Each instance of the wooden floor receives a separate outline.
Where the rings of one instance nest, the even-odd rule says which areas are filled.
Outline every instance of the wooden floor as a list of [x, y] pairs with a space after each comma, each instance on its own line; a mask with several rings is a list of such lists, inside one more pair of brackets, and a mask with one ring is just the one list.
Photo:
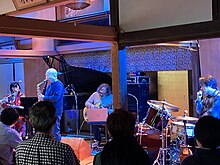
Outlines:
[[80, 165], [92, 165], [93, 163], [94, 156], [91, 156], [87, 157], [87, 158], [82, 160], [81, 162], [80, 160]]

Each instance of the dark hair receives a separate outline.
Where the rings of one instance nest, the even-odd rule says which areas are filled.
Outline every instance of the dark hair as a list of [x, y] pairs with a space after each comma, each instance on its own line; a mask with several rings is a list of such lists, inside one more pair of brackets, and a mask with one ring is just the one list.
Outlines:
[[107, 127], [110, 133], [113, 138], [120, 138], [126, 136], [130, 136], [134, 135], [135, 125], [136, 120], [133, 114], [127, 111], [128, 110], [116, 109], [115, 112], [114, 112], [108, 116], [107, 121]]
[[21, 89], [20, 84], [17, 82], [11, 82], [10, 87], [11, 94], [13, 92], [12, 88], [15, 87], [17, 87], [18, 85], [19, 89]]
[[107, 96], [111, 94], [112, 93], [111, 90], [110, 86], [108, 84], [104, 83], [103, 83], [100, 85], [99, 86], [97, 89], [97, 92], [100, 93], [101, 88], [106, 87], [106, 94]]
[[205, 86], [210, 87], [214, 89], [217, 89], [217, 82], [215, 78], [213, 76], [209, 75], [208, 76], [202, 77], [199, 78], [199, 82], [200, 86]]
[[48, 101], [41, 101], [36, 103], [30, 108], [29, 112], [31, 124], [32, 124], [36, 131], [37, 133], [37, 131], [41, 132], [48, 133], [52, 130], [51, 129], [55, 123], [55, 114], [56, 110], [52, 103]]
[[3, 124], [10, 125], [14, 124], [18, 119], [19, 118], [19, 114], [17, 110], [12, 108], [6, 108], [2, 111], [1, 116], [1, 121]]
[[211, 116], [205, 116], [201, 118], [200, 118], [196, 124], [195, 129], [195, 138], [201, 143], [203, 147], [208, 148], [214, 149], [219, 146], [220, 146], [220, 120]]

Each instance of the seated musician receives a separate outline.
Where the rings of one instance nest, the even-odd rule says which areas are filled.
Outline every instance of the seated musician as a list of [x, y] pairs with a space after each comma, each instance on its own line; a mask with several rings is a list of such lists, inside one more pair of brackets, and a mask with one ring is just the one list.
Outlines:
[[[85, 106], [90, 109], [103, 108], [108, 108], [108, 113], [112, 113], [113, 111], [112, 107], [113, 103], [113, 97], [110, 86], [107, 84], [103, 83], [98, 87], [96, 92], [93, 93], [85, 103]], [[93, 148], [95, 148], [99, 146], [101, 142], [101, 141], [100, 126], [98, 125], [93, 125], [92, 128], [92, 130], [94, 134], [95, 143], [93, 144]]]
[[[10, 85], [10, 91], [11, 93], [6, 95], [6, 97], [4, 97], [4, 98], [0, 100], [1, 106], [3, 109], [9, 107], [21, 106], [20, 105], [20, 99], [21, 97], [25, 97], [25, 95], [20, 91], [21, 89], [20, 84], [17, 82], [12, 82]], [[16, 124], [15, 123], [15, 128], [21, 136], [23, 138], [25, 137], [26, 133], [26, 129], [25, 122], [24, 118], [20, 116]]]

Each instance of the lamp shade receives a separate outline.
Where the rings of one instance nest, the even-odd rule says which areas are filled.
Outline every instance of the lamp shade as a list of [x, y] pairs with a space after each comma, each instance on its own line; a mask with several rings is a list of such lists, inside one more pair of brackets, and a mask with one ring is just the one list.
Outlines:
[[90, 6], [90, 0], [70, 0], [72, 1], [68, 1], [71, 3], [64, 5], [67, 7], [73, 10], [81, 10], [89, 6]]

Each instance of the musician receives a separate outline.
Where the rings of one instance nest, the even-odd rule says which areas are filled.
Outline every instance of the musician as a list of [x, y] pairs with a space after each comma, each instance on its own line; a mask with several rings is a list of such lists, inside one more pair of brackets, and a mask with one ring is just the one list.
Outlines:
[[201, 90], [197, 92], [197, 98], [195, 102], [196, 108], [196, 110], [200, 117], [201, 116], [205, 116], [210, 115], [212, 116], [220, 119], [220, 92], [217, 87], [217, 83], [215, 78], [213, 76], [209, 75], [204, 77], [199, 78], [200, 89]]
[[38, 100], [41, 101], [46, 100], [44, 101], [49, 101], [55, 106], [56, 110], [56, 122], [53, 128], [53, 133], [57, 141], [61, 141], [60, 128], [60, 122], [63, 110], [63, 103], [64, 87], [63, 83], [59, 80], [57, 78], [57, 71], [53, 68], [49, 68], [46, 72], [45, 77], [47, 81], [48, 84], [44, 95], [40, 93], [38, 93]]
[[[9, 107], [20, 106], [21, 103], [20, 100], [21, 97], [25, 97], [24, 93], [21, 92], [21, 88], [19, 83], [13, 81], [12, 83], [11, 81], [10, 88], [10, 94], [7, 94], [6, 97], [4, 97], [1, 101], [1, 105], [3, 109]], [[21, 136], [23, 138], [25, 137], [26, 133], [26, 126], [25, 119], [21, 116], [19, 116], [19, 118], [16, 124], [15, 123], [15, 128]]]
[[[108, 84], [104, 83], [102, 83], [97, 89], [97, 91], [93, 93], [85, 103], [85, 106], [89, 108], [89, 109], [102, 108], [108, 108], [108, 113], [112, 113], [113, 111], [112, 107], [113, 103], [113, 97], [110, 86]], [[95, 144], [94, 142], [93, 148], [94, 148], [100, 145], [101, 141], [100, 126], [98, 125], [92, 125], [92, 130], [94, 134]]]

